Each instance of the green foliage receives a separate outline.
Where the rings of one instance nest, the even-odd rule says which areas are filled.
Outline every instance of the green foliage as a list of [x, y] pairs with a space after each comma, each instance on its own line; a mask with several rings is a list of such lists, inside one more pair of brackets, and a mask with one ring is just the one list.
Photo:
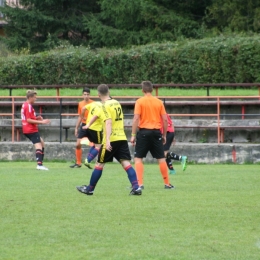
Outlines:
[[96, 47], [122, 47], [132, 45], [146, 44], [151, 42], [174, 41], [180, 37], [199, 38], [201, 37], [201, 33], [200, 24], [195, 20], [189, 17], [190, 13], [184, 13], [180, 14], [175, 11], [174, 5], [167, 9], [169, 3], [143, 0], [134, 0], [130, 1], [126, 0], [100, 0], [101, 12], [95, 15], [89, 16], [84, 19], [86, 29], [89, 29], [90, 41], [91, 46]]
[[205, 20], [210, 28], [215, 28], [221, 32], [226, 30], [230, 30], [234, 32], [260, 32], [260, 0], [218, 0], [213, 2], [213, 4], [207, 7], [207, 13], [205, 17]]
[[44, 52], [33, 55], [15, 57], [11, 57], [6, 59], [0, 63], [0, 84], [71, 84], [94, 83], [139, 83], [146, 78], [156, 83], [196, 83], [251, 82], [259, 82], [260, 78], [260, 73], [259, 69], [260, 63], [260, 36], [252, 37], [219, 37], [200, 40], [172, 42], [160, 44], [151, 44], [143, 46], [135, 47], [125, 50], [120, 49], [116, 50], [107, 49], [91, 50], [90, 48], [78, 47], [61, 48], [50, 52]]
[[19, 50], [22, 48], [29, 48], [32, 53], [40, 51], [52, 49], [55, 46], [59, 45], [61, 40], [66, 40], [75, 45], [84, 44], [87, 33], [83, 27], [82, 20], [83, 15], [85, 15], [96, 10], [97, 5], [95, 0], [89, 0], [87, 5], [84, 0], [58, 0], [60, 1], [54, 0], [45, 1], [39, 0], [21, 0], [20, 3], [24, 8], [12, 7], [10, 6], [0, 7], [0, 10], [5, 16], [7, 23], [5, 27], [5, 31], [7, 38], [1, 38], [6, 43], [11, 50]]

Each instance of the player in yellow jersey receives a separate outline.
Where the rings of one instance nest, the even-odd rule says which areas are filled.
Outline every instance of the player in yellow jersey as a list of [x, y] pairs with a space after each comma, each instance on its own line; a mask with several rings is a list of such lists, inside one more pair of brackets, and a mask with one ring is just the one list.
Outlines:
[[90, 148], [89, 153], [85, 161], [84, 165], [90, 169], [92, 169], [90, 165], [90, 163], [97, 155], [102, 142], [102, 131], [103, 125], [102, 121], [98, 118], [89, 128], [88, 125], [95, 112], [95, 110], [99, 109], [102, 105], [102, 103], [100, 102], [92, 102], [83, 107], [81, 111], [81, 116], [83, 120], [87, 109], [88, 112], [86, 121], [86, 125], [81, 128], [85, 130], [85, 135], [88, 139], [89, 141], [94, 143], [95, 145]]
[[131, 157], [127, 140], [124, 130], [124, 117], [121, 105], [117, 100], [111, 98], [109, 94], [109, 90], [107, 85], [103, 84], [98, 86], [98, 94], [101, 100], [103, 105], [100, 109], [96, 109], [94, 116], [86, 127], [89, 127], [98, 117], [103, 123], [103, 127], [104, 131], [102, 144], [98, 155], [98, 159], [90, 179], [90, 184], [87, 186], [85, 185], [77, 187], [78, 191], [87, 195], [93, 195], [94, 190], [102, 174], [105, 163], [112, 162], [114, 158], [121, 163], [127, 174], [132, 187], [130, 195], [141, 195], [142, 191], [138, 184], [136, 173], [130, 163]]

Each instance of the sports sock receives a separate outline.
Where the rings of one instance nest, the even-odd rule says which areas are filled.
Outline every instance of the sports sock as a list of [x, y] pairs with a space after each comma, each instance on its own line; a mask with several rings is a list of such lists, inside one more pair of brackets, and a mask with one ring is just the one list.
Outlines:
[[94, 191], [95, 187], [97, 184], [97, 183], [99, 180], [102, 174], [103, 168], [95, 166], [95, 168], [92, 173], [90, 180], [90, 184], [89, 185], [90, 191]]
[[130, 165], [124, 168], [127, 173], [128, 177], [129, 180], [132, 185], [132, 188], [136, 190], [137, 188], [138, 190], [139, 184], [138, 186], [137, 176], [135, 171], [132, 166], [133, 165]]
[[170, 158], [166, 158], [166, 163], [169, 170], [173, 170], [172, 161]]
[[42, 147], [42, 163], [44, 159], [44, 147]]
[[99, 148], [94, 146], [92, 146], [89, 151], [89, 155], [88, 153], [87, 159], [89, 163], [97, 156], [99, 152]]
[[41, 167], [42, 163], [42, 150], [40, 149], [36, 149], [36, 155], [37, 165], [40, 165]]
[[142, 162], [137, 162], [139, 163], [135, 163], [135, 169], [136, 173], [139, 186], [142, 185], [143, 185], [143, 179], [144, 167]]
[[81, 165], [82, 151], [81, 147], [80, 149], [76, 149], [75, 151], [76, 155], [76, 164]]
[[160, 170], [164, 181], [164, 184], [167, 184], [168, 186], [169, 182], [168, 170], [167, 166], [166, 161], [162, 161], [164, 162], [159, 163]]
[[176, 154], [172, 152], [168, 152], [166, 157], [172, 159], [177, 160], [181, 160], [181, 156]]

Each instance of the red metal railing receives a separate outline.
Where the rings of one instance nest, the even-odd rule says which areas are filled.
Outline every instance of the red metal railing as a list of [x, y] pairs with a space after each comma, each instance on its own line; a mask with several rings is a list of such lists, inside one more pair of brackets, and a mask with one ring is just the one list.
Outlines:
[[[171, 102], [175, 104], [189, 105], [187, 104], [200, 105], [203, 101], [206, 107], [208, 101], [210, 105], [216, 105], [216, 109], [217, 113], [207, 114], [208, 113], [202, 114], [193, 114], [191, 113], [187, 114], [183, 113], [179, 114], [170, 114], [170, 116], [179, 117], [212, 117], [217, 119], [217, 136], [218, 144], [224, 141], [223, 138], [223, 133], [221, 130], [220, 120], [221, 112], [221, 105], [228, 105], [226, 104], [234, 105], [234, 104], [242, 106], [241, 119], [244, 119], [245, 115], [245, 109], [243, 106], [252, 104], [260, 106], [260, 95], [258, 96], [225, 96], [205, 97], [191, 96], [179, 97], [159, 96], [160, 99], [166, 100], [166, 104]], [[12, 142], [16, 141], [15, 140], [15, 106], [20, 106], [25, 100], [25, 98], [20, 96], [13, 96], [9, 97], [5, 96], [0, 96], [0, 100], [8, 100], [6, 101], [0, 101], [0, 107], [4, 106], [11, 106], [11, 113], [0, 113], [0, 117], [11, 117], [12, 124], [11, 126], [12, 138]], [[57, 104], [65, 100], [70, 100], [75, 99], [74, 104], [78, 104], [76, 103], [83, 98], [80, 96], [50, 96], [41, 96], [43, 97], [38, 96], [38, 99], [43, 99], [43, 105], [52, 105], [44, 100], [56, 99], [53, 103]], [[135, 102], [134, 100], [139, 97], [133, 97], [117, 96], [116, 99], [123, 100], [131, 100], [133, 106]], [[77, 116], [77, 113], [60, 113], [59, 115], [61, 118], [65, 116]], [[97, 97], [90, 97], [93, 99], [97, 99]], [[17, 140], [18, 138], [18, 131], [16, 135]], [[37, 105], [38, 101], [34, 104]], [[60, 101], [57, 101], [58, 97]], [[192, 128], [192, 126], [189, 127]]]

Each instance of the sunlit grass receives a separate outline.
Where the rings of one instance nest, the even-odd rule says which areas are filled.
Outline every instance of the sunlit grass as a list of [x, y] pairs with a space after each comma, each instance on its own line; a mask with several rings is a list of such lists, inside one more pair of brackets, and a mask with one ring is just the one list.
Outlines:
[[[207, 88], [159, 88], [157, 93], [161, 96], [207, 96]], [[259, 94], [258, 88], [238, 88], [237, 89], [229, 88], [224, 89], [218, 88], [210, 88], [209, 93], [210, 96], [258, 96]], [[119, 89], [111, 88], [110, 91], [112, 96], [141, 96], [143, 95], [140, 88], [129, 88]], [[76, 89], [65, 88], [60, 90], [60, 96], [82, 96], [82, 88]], [[38, 96], [56, 96], [57, 94], [55, 87], [54, 89], [37, 89]], [[26, 92], [26, 89], [12, 89], [12, 96], [25, 96]], [[0, 89], [0, 96], [9, 96], [10, 94], [8, 89]], [[91, 89], [91, 95], [95, 96], [97, 93], [96, 89]], [[156, 93], [154, 89], [154, 96]]]
[[34, 162], [0, 162], [0, 188], [1, 192], [0, 201], [0, 259], [106, 259], [160, 259], [197, 260], [206, 259], [217, 260], [230, 259], [243, 260], [247, 259], [254, 260], [259, 259], [260, 243], [260, 209], [259, 165], [189, 165], [186, 171], [182, 173], [180, 164], [174, 166], [178, 174], [171, 176], [171, 183], [177, 187], [173, 190], [164, 190], [161, 176], [157, 165], [150, 164], [145, 166], [145, 188], [142, 196], [129, 196], [129, 183], [125, 173], [119, 164], [110, 164], [106, 166], [101, 179], [93, 196], [88, 196], [81, 194], [74, 188], [78, 185], [88, 184], [91, 172], [87, 168], [71, 169], [68, 162], [62, 163], [45, 162], [51, 170], [47, 172], [36, 171]]

